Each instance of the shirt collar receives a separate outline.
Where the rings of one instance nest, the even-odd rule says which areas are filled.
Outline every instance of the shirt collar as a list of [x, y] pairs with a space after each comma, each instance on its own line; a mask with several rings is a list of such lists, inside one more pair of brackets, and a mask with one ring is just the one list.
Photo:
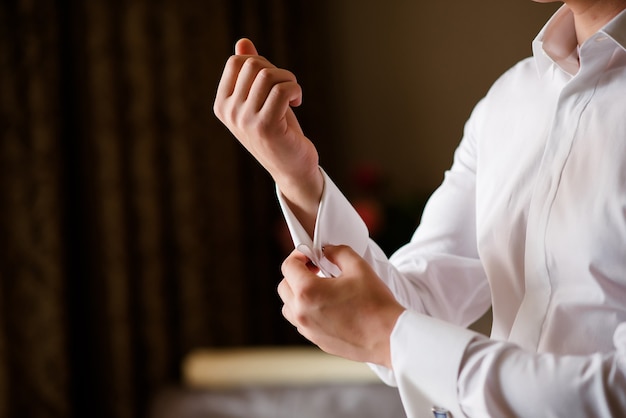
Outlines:
[[[563, 5], [549, 20], [539, 33], [533, 42], [533, 53], [537, 68], [540, 74], [544, 74], [554, 63], [572, 75], [578, 71], [578, 48], [575, 31], [573, 14], [567, 5]], [[626, 10], [624, 10], [597, 32], [611, 38], [617, 46], [626, 51]]]
[[622, 49], [626, 51], [626, 9], [605, 25], [601, 32], [613, 39], [617, 45], [619, 45]]

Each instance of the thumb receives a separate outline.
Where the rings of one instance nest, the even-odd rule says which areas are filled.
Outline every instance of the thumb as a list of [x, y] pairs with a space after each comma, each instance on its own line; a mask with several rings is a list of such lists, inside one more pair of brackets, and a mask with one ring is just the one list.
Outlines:
[[350, 247], [346, 245], [340, 245], [336, 246], [328, 245], [323, 248], [324, 256], [332, 263], [336, 265], [341, 271], [347, 271], [357, 266], [363, 259]]
[[235, 55], [259, 55], [252, 41], [246, 38], [242, 38], [236, 43], [235, 48]]

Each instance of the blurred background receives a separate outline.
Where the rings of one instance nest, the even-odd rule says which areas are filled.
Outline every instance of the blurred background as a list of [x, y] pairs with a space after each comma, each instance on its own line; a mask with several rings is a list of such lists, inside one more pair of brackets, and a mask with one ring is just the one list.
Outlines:
[[530, 53], [531, 40], [558, 5], [520, 0], [447, 1], [305, 0], [4, 0], [0, 6], [0, 417], [146, 417], [152, 398], [164, 387], [179, 384], [182, 358], [195, 348], [307, 344], [282, 318], [275, 290], [280, 278], [279, 266], [289, 247], [270, 179], [213, 116], [211, 108], [222, 68], [239, 36], [251, 37], [264, 56], [295, 73], [304, 90], [304, 104], [296, 110], [306, 134], [317, 144], [324, 168], [348, 194], [388, 253], [410, 237], [424, 201], [442, 179], [472, 108], [500, 73]]

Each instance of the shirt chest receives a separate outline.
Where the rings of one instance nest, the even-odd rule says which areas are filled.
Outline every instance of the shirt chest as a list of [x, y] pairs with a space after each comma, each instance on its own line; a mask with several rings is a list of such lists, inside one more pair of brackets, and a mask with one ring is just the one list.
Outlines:
[[527, 308], [538, 324], [546, 324], [546, 320], [558, 305], [559, 309], [578, 308], [582, 304], [612, 306], [621, 309], [626, 296], [626, 85], [623, 72], [568, 85], [539, 81], [520, 83], [517, 89], [506, 86], [507, 95], [500, 96], [496, 90], [486, 101], [484, 115], [491, 115], [479, 122], [475, 131], [477, 146], [477, 235], [479, 252], [492, 286], [495, 310], [501, 309], [502, 324], [494, 324], [496, 332], [499, 326], [505, 335], [513, 328], [524, 308], [525, 299], [532, 299], [534, 306]]

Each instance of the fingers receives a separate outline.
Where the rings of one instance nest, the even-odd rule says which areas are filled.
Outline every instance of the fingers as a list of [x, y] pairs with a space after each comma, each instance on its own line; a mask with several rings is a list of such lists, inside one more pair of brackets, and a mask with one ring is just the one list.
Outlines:
[[306, 325], [308, 321], [307, 316], [303, 313], [316, 303], [310, 304], [314, 298], [315, 289], [317, 280], [322, 280], [315, 273], [316, 269], [305, 255], [295, 249], [283, 263], [281, 267], [284, 276], [283, 280], [279, 283], [277, 290], [280, 297], [283, 302], [282, 313], [287, 320], [301, 331], [301, 327]]
[[216, 93], [216, 105], [231, 96], [234, 90], [235, 84], [245, 60], [239, 59], [235, 56], [231, 56], [227, 62], [223, 71]]
[[235, 55], [259, 55], [252, 41], [246, 38], [242, 38], [236, 43], [235, 48]]
[[323, 248], [324, 256], [331, 262], [337, 266], [342, 271], [352, 271], [357, 268], [367, 265], [363, 260], [351, 247], [344, 245], [334, 246], [328, 245]]
[[286, 279], [283, 279], [279, 284], [277, 291], [280, 297], [283, 302], [282, 313], [285, 318], [293, 325], [294, 321], [293, 315], [290, 308], [291, 303], [294, 299], [294, 295]]
[[251, 87], [261, 72], [267, 72], [271, 68], [275, 68], [274, 66], [264, 59], [260, 57], [241, 57], [237, 56], [236, 58], [244, 60], [236, 80], [232, 95], [238, 102], [245, 102], [249, 95]]
[[[289, 106], [297, 106], [301, 104], [302, 92], [294, 74], [287, 70], [276, 68], [269, 68], [265, 67], [249, 75], [250, 78], [254, 78], [246, 98], [253, 110], [259, 112], [263, 107], [267, 116], [283, 116]], [[242, 98], [245, 93], [242, 90], [241, 94]]]
[[303, 284], [320, 278], [315, 274], [315, 270], [311, 265], [310, 259], [296, 249], [283, 261], [281, 268], [283, 275], [291, 287], [298, 291]]
[[389, 342], [391, 333], [398, 318], [404, 310], [397, 302], [389, 290], [364, 260], [348, 246], [326, 246], [323, 252], [328, 259], [342, 268], [343, 272], [339, 277], [331, 279], [319, 278], [307, 269], [308, 258], [298, 251], [294, 251], [283, 263], [282, 270], [285, 277], [278, 287], [278, 292], [284, 303], [282, 314], [303, 336], [316, 344], [325, 351], [358, 361], [362, 361], [391, 366]]
[[229, 108], [237, 110], [238, 114], [242, 115], [242, 106], [245, 105], [247, 109], [255, 114], [262, 111], [264, 120], [273, 122], [283, 119], [291, 106], [299, 106], [302, 101], [302, 90], [296, 79], [295, 75], [288, 70], [277, 68], [263, 57], [257, 56], [242, 56], [236, 55], [231, 57], [227, 63], [218, 87], [216, 98], [216, 113], [223, 121], [226, 111], [225, 102], [229, 102]]
[[258, 60], [264, 62], [266, 66], [274, 66], [264, 58], [259, 56], [255, 46], [248, 38], [242, 38], [235, 44], [235, 55], [230, 57], [226, 64], [220, 81], [218, 87], [216, 98], [222, 100], [232, 95], [241, 70], [243, 66], [249, 57], [253, 57]]
[[[271, 67], [275, 68], [271, 63], [264, 58], [259, 56], [247, 56], [233, 55], [228, 60], [226, 64], [220, 81], [218, 86], [216, 98], [220, 100], [226, 99], [233, 95], [237, 84], [240, 91], [245, 91], [244, 99], [247, 95], [247, 92], [257, 74], [262, 68]], [[250, 68], [244, 71], [244, 66], [247, 64]]]
[[285, 292], [287, 299], [283, 299], [284, 303], [299, 307], [305, 305], [316, 306], [322, 301], [328, 286], [327, 280], [318, 276], [317, 273], [320, 270], [312, 264], [309, 258], [295, 249], [284, 261], [281, 268], [284, 278], [284, 282], [281, 286], [289, 285], [289, 292]]

